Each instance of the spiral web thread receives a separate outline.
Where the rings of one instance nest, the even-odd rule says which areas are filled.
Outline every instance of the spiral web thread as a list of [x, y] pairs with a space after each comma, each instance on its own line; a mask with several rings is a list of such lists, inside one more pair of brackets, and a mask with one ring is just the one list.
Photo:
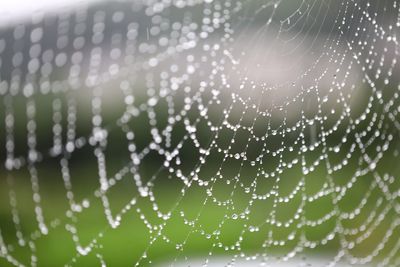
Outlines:
[[[202, 263], [206, 265], [223, 252], [229, 255], [224, 265], [234, 265], [243, 260], [255, 261], [261, 265], [279, 261], [290, 263], [301, 256], [303, 265], [315, 250], [327, 248], [327, 252], [318, 266], [355, 265], [400, 266], [400, 185], [398, 181], [399, 117], [399, 53], [400, 3], [396, 1], [322, 1], [312, 0], [292, 1], [139, 0], [89, 4], [52, 13], [35, 12], [30, 20], [4, 26], [0, 34], [1, 75], [0, 88], [2, 125], [2, 206], [7, 206], [9, 223], [0, 227], [0, 259], [12, 266], [41, 266], [39, 242], [49, 236], [73, 243], [74, 251], [64, 264], [74, 267], [83, 258], [95, 255], [101, 265], [107, 266], [107, 251], [103, 240], [134, 217], [144, 228], [132, 229], [132, 246], [141, 246], [141, 253], [133, 259], [132, 266], [153, 265], [152, 250], [157, 246], [170, 250], [169, 264], [190, 264], [189, 250], [192, 238], [206, 240], [208, 249], [202, 254]], [[62, 210], [48, 210], [43, 165], [55, 168], [66, 204]], [[83, 238], [79, 223], [94, 206], [103, 211], [95, 233]], [[129, 197], [122, 203], [113, 203], [121, 184], [129, 186]], [[84, 166], [79, 166], [80, 155], [91, 158], [94, 164], [87, 174], [78, 174]], [[182, 226], [182, 236], [173, 236], [168, 230], [173, 224]], [[84, 188], [84, 179], [98, 181], [95, 188]], [[162, 191], [175, 189], [172, 199], [164, 199]], [[34, 221], [35, 229], [26, 229], [24, 219]], [[241, 232], [229, 232], [230, 225], [240, 225]], [[19, 183], [29, 184], [28, 192], [20, 192]], [[31, 211], [29, 219], [22, 210], [26, 204]], [[26, 250], [28, 256], [19, 258], [18, 250]], [[214, 211], [214, 223], [204, 216]], [[59, 236], [60, 229], [66, 229], [67, 235]], [[27, 193], [29, 200], [20, 196]]]

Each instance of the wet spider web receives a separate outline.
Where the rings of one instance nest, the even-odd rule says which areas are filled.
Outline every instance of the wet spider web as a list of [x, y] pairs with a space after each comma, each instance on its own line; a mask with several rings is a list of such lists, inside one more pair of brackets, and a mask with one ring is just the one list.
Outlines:
[[[351, 265], [396, 266], [400, 265], [399, 141], [399, 50], [400, 6], [398, 1], [316, 1], [306, 0], [292, 1], [138, 0], [93, 3], [70, 7], [54, 12], [34, 12], [29, 19], [5, 24], [0, 33], [0, 60], [1, 173], [0, 264], [15, 266], [44, 266], [50, 262], [72, 266], [84, 266], [85, 259], [93, 259], [103, 266], [109, 265], [116, 246], [132, 266], [153, 265], [162, 258], [170, 265], [190, 266], [195, 254], [206, 267], [219, 255], [224, 255], [223, 265], [240, 266], [247, 261], [262, 265], [273, 265], [282, 262], [298, 266], [344, 266]], [[57, 247], [67, 243], [62, 255], [53, 254], [44, 245], [50, 243]], [[313, 255], [321, 255], [316, 263]]]

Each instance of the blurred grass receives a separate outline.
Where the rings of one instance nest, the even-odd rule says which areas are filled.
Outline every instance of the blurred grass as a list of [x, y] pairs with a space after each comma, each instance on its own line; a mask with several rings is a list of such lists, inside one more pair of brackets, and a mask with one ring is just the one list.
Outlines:
[[[270, 177], [258, 176], [261, 170], [270, 173], [277, 171], [279, 166], [279, 155], [273, 156], [271, 152], [266, 155], [263, 163], [254, 167], [247, 162], [240, 170], [240, 160], [228, 158], [222, 165], [221, 173], [225, 179], [217, 179], [210, 192], [212, 196], [221, 201], [220, 205], [207, 196], [207, 187], [193, 183], [182, 197], [181, 191], [185, 186], [177, 175], [161, 168], [164, 158], [153, 150], [142, 161], [138, 170], [143, 180], [147, 181], [157, 173], [152, 189], [157, 204], [162, 212], [166, 213], [175, 207], [170, 219], [164, 227], [163, 232], [168, 239], [158, 238], [149, 248], [141, 262], [141, 266], [151, 266], [155, 264], [199, 256], [206, 257], [212, 248], [214, 255], [228, 255], [240, 251], [252, 253], [266, 252], [272, 255], [281, 255], [293, 250], [303, 233], [310, 240], [321, 240], [336, 227], [336, 216], [315, 227], [306, 226], [299, 230], [294, 225], [286, 228], [273, 226], [265, 223], [271, 216], [273, 195], [266, 200], [253, 199], [253, 194], [267, 194], [274, 186], [281, 196], [288, 196], [304, 177], [305, 187], [304, 194], [311, 196], [320, 191], [327, 180], [328, 171], [324, 159], [310, 174], [304, 175], [300, 163]], [[68, 96], [62, 95], [37, 97], [38, 150], [43, 152], [44, 160], [36, 165], [39, 175], [41, 201], [47, 223], [54, 219], [60, 220], [48, 235], [35, 238], [38, 266], [92, 266], [101, 264], [98, 253], [109, 266], [132, 266], [143, 254], [157, 231], [150, 232], [141, 215], [154, 226], [165, 223], [156, 214], [148, 197], [141, 198], [131, 174], [127, 174], [107, 193], [113, 215], [119, 212], [132, 198], [136, 198], [136, 204], [123, 216], [120, 227], [112, 230], [108, 225], [100, 199], [93, 194], [99, 186], [97, 164], [92, 147], [87, 145], [70, 155], [69, 161], [74, 195], [77, 202], [86, 199], [90, 200], [90, 207], [78, 214], [75, 223], [64, 214], [69, 208], [60, 170], [60, 156], [50, 158], [45, 154], [51, 147], [52, 132], [51, 105], [53, 99], [58, 96], [63, 102], [64, 109]], [[28, 246], [18, 246], [8, 198], [11, 189], [15, 190], [22, 231], [27, 238], [38, 229], [35, 217], [30, 178], [26, 167], [8, 172], [0, 166], [0, 230], [11, 255], [28, 266], [31, 255]], [[123, 101], [122, 95], [113, 92], [113, 99], [103, 102], [104, 124], [110, 126], [108, 145], [105, 151], [108, 178], [128, 164], [129, 155], [126, 138], [114, 123], [124, 111], [124, 105], [114, 105]], [[325, 152], [332, 168], [345, 158], [355, 140], [350, 137], [341, 147], [340, 151], [324, 151], [318, 146], [314, 151], [300, 152], [300, 144], [293, 144], [299, 132], [292, 132], [285, 137], [270, 135], [263, 141], [271, 151], [293, 145], [294, 151], [283, 152], [282, 159], [286, 162], [303, 157], [308, 167]], [[375, 149], [383, 144], [381, 140], [377, 138], [363, 153], [358, 147], [352, 152], [347, 164], [336, 170], [331, 176], [333, 183], [342, 187], [348, 183], [357, 168], [368, 168], [367, 164], [359, 159], [366, 153], [373, 159], [379, 152]], [[346, 228], [355, 228], [361, 225], [375, 209], [379, 215], [388, 204], [379, 188], [375, 188], [359, 216], [353, 219], [344, 219], [340, 222]], [[351, 211], [359, 204], [374, 179], [372, 173], [360, 177], [337, 206], [342, 211]], [[14, 96], [16, 155], [24, 155], [26, 151], [26, 133], [25, 98]], [[78, 100], [78, 113], [77, 136], [91, 136], [90, 90], [69, 95]], [[382, 239], [383, 233], [398, 216], [391, 208], [374, 233], [352, 251], [356, 256], [368, 255]], [[397, 141], [385, 152], [376, 169], [378, 173], [398, 176], [400, 172], [398, 152], [399, 146]], [[152, 139], [147, 114], [143, 114], [130, 120], [130, 125], [135, 131], [135, 141], [140, 152]], [[305, 205], [303, 215], [310, 220], [317, 220], [333, 209], [332, 196], [328, 195]], [[292, 219], [301, 202], [302, 192], [298, 192], [289, 202], [278, 203], [275, 212], [276, 219], [285, 222]], [[208, 181], [215, 176], [224, 154], [213, 149], [198, 176]], [[193, 145], [187, 141], [180, 152], [182, 173], [188, 175], [195, 165], [199, 156]], [[65, 226], [72, 223], [76, 225], [81, 244], [85, 246], [97, 238], [97, 244], [88, 256], [80, 256]], [[312, 254], [325, 255], [334, 253], [340, 246], [340, 239], [338, 235], [324, 246], [303, 251]], [[283, 124], [278, 115], [275, 121], [268, 118], [257, 120], [254, 134], [262, 136], [266, 130], [266, 126], [278, 127]], [[339, 144], [349, 122], [345, 120], [327, 142], [329, 148]], [[238, 130], [232, 153], [243, 152], [247, 137], [246, 132]], [[204, 121], [199, 121], [198, 137], [203, 146], [209, 142], [211, 135]], [[158, 128], [162, 129], [167, 118], [166, 103], [160, 102], [157, 107]], [[185, 132], [183, 123], [179, 121], [173, 129], [172, 148], [181, 140]], [[219, 147], [226, 147], [233, 134], [224, 128], [217, 142]], [[260, 142], [249, 143], [247, 158], [254, 158], [260, 154]], [[210, 106], [210, 121], [218, 122], [222, 104]], [[262, 247], [271, 232], [274, 240], [286, 241], [285, 246]], [[352, 111], [355, 118], [365, 109], [366, 100], [357, 95], [358, 104]], [[380, 134], [397, 133], [386, 118]], [[337, 113], [329, 116], [324, 129], [332, 127], [340, 111], [340, 107], [336, 107]], [[380, 257], [383, 257], [400, 234], [397, 229], [390, 239], [387, 247]], [[306, 145], [311, 145], [311, 126], [304, 129]], [[243, 110], [239, 107], [230, 118], [232, 123], [238, 120]], [[390, 186], [391, 193], [400, 189], [400, 182], [398, 178]], [[184, 97], [179, 95], [174, 98], [177, 109], [183, 105]], [[361, 138], [364, 143], [375, 134], [373, 129]], [[370, 112], [360, 129], [367, 128], [373, 112]], [[136, 99], [139, 105], [148, 99], [139, 93]], [[197, 110], [189, 111], [188, 117], [193, 123]], [[373, 111], [382, 114], [382, 107], [374, 104]], [[345, 237], [353, 241], [363, 233]], [[187, 240], [182, 251], [175, 246]], [[197, 222], [194, 226], [187, 225], [184, 219]], [[10, 266], [1, 257], [0, 266]], [[12, 176], [12, 189], [7, 182], [8, 176]], [[237, 244], [238, 238], [245, 229], [241, 243]], [[0, 116], [4, 117], [4, 106], [0, 106]], [[258, 227], [259, 231], [251, 232], [250, 227]], [[0, 127], [0, 136], [4, 135], [4, 127]], [[287, 238], [296, 231], [292, 241]], [[241, 124], [251, 124], [249, 118]], [[252, 119], [254, 114], [244, 114]], [[288, 127], [294, 122], [286, 121]], [[218, 241], [225, 245], [219, 248]], [[316, 111], [309, 111], [312, 117]]]
[[[147, 252], [147, 258], [142, 261], [143, 266], [151, 266], [157, 262], [169, 261], [175, 258], [186, 257], [205, 256], [218, 240], [228, 246], [235, 246], [241, 232], [251, 226], [258, 226], [260, 230], [256, 232], [247, 231], [243, 236], [243, 241], [240, 247], [243, 252], [261, 252], [262, 245], [268, 236], [268, 231], [273, 230], [273, 240], [286, 240], [285, 246], [278, 248], [267, 248], [268, 253], [279, 255], [290, 251], [299, 240], [299, 229], [292, 241], [288, 241], [288, 235], [297, 229], [293, 226], [286, 229], [263, 224], [270, 216], [273, 201], [255, 200], [250, 208], [251, 194], [238, 187], [233, 192], [233, 184], [226, 185], [226, 181], [218, 179], [214, 186], [213, 196], [221, 200], [232, 200], [233, 206], [219, 206], [209, 199], [206, 203], [206, 189], [195, 185], [190, 187], [181, 200], [180, 189], [184, 186], [177, 178], [169, 177], [166, 173], [162, 173], [163, 177], [156, 178], [153, 191], [161, 211], [166, 212], [179, 201], [178, 207], [162, 231], [171, 240], [167, 242], [161, 238], [153, 244]], [[51, 230], [49, 235], [40, 237], [35, 241], [39, 266], [62, 266], [67, 263], [77, 266], [92, 266], [100, 263], [95, 253], [101, 254], [105, 262], [111, 266], [130, 266], [138, 260], [149, 244], [150, 238], [157, 234], [157, 230], [151, 234], [139, 215], [144, 215], [146, 220], [155, 225], [164, 223], [153, 210], [148, 198], [137, 197], [137, 204], [123, 216], [121, 225], [116, 230], [108, 227], [100, 199], [86, 194], [94, 191], [97, 186], [95, 171], [95, 162], [75, 168], [75, 178], [80, 177], [73, 189], [77, 200], [90, 199], [91, 206], [76, 217], [78, 234], [83, 245], [97, 237], [99, 246], [88, 256], [79, 258], [69, 233], [64, 229], [64, 224], [70, 223], [64, 213], [67, 209], [65, 192], [62, 187], [60, 173], [47, 167], [38, 167], [39, 174], [46, 182], [41, 184], [41, 195], [45, 218], [60, 218], [60, 225]], [[21, 226], [25, 235], [38, 229], [34, 218], [29, 179], [25, 171], [17, 171], [13, 174], [18, 201], [18, 208], [21, 218]], [[13, 244], [10, 254], [28, 264], [30, 254], [27, 247], [19, 247], [16, 243], [7, 197], [9, 187], [2, 178], [0, 189], [2, 199], [0, 209], [0, 223], [3, 237], [7, 244]], [[113, 213], [118, 212], [132, 198], [138, 194], [132, 179], [128, 174], [108, 194]], [[339, 205], [342, 210], [350, 210], [358, 204], [373, 178], [369, 175], [359, 179]], [[303, 214], [309, 219], [319, 219], [332, 209], [330, 195], [312, 203], [307, 203]], [[320, 240], [335, 228], [335, 217], [316, 227], [303, 227], [304, 232], [309, 240]], [[375, 189], [366, 206], [356, 220], [343, 220], [342, 223], [348, 228], [359, 226], [375, 207], [377, 200], [383, 195]], [[284, 221], [290, 220], [301, 201], [300, 194], [287, 203], [279, 203], [276, 212], [277, 219]], [[284, 195], [292, 190], [299, 180], [296, 176], [301, 176], [299, 170], [294, 169], [282, 174], [279, 188], [280, 194]], [[315, 181], [325, 180], [326, 170], [322, 167], [306, 176], [306, 194], [310, 195], [321, 189]], [[332, 241], [312, 252], [317, 254], [332, 253], [340, 246], [337, 235]], [[363, 244], [361, 255], [373, 249], [382, 237], [378, 234], [367, 239]], [[382, 167], [387, 171], [393, 169], [398, 173], [397, 158], [392, 155], [385, 157]], [[267, 192], [277, 179], [258, 179], [256, 191], [260, 194], [264, 187]], [[390, 212], [381, 223], [382, 231], [389, 226], [397, 214]], [[337, 173], [337, 179], [344, 179], [352, 176], [353, 165], [346, 169]], [[199, 215], [197, 225], [192, 227], [185, 224], [183, 219], [179, 214], [183, 210], [186, 219], [193, 220]], [[251, 167], [242, 171], [240, 179], [252, 179]], [[232, 253], [217, 246], [213, 248], [214, 255], [224, 255]], [[179, 254], [176, 245], [184, 241], [189, 234], [188, 242]], [[226, 166], [226, 170], [234, 170], [234, 166]], [[249, 208], [249, 215], [245, 215], [245, 208]], [[8, 266], [1, 258], [1, 266]], [[224, 224], [219, 228], [219, 223], [224, 220]], [[399, 181], [392, 186], [399, 187]], [[76, 256], [76, 262], [69, 261]], [[233, 219], [235, 213], [239, 219]], [[239, 216], [244, 214], [245, 220]], [[221, 233], [215, 235], [217, 229]], [[381, 205], [376, 211], [381, 211]]]

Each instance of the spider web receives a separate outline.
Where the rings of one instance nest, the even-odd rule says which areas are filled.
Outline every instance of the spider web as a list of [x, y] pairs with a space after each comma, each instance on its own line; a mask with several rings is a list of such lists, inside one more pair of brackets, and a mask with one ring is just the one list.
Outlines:
[[[294, 1], [138, 0], [84, 4], [55, 12], [34, 12], [29, 20], [6, 24], [0, 33], [1, 158], [4, 163], [1, 168], [0, 263], [9, 266], [45, 266], [51, 262], [68, 266], [85, 266], [85, 258], [106, 266], [114, 252], [129, 259], [132, 266], [150, 266], [164, 259], [171, 265], [192, 266], [196, 250], [202, 265], [242, 265], [247, 261], [262, 265], [286, 263], [298, 266], [343, 266], [351, 265], [400, 266], [400, 184], [398, 179], [399, 133], [399, 48], [400, 6], [398, 1], [330, 1], [304, 0]], [[44, 244], [60, 246], [64, 243], [63, 255], [52, 254]], [[226, 255], [222, 262], [212, 263], [220, 255]], [[315, 254], [322, 258], [315, 263]]]

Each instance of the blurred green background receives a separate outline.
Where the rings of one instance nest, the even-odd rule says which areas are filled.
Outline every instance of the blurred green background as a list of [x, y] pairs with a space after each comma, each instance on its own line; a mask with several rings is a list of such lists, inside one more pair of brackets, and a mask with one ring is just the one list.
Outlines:
[[[7, 136], [6, 117], [10, 111], [14, 117], [14, 157], [22, 166], [7, 170], [4, 163], [0, 165], [0, 241], [0, 256], [10, 255], [24, 265], [30, 265], [33, 254], [38, 266], [98, 266], [103, 262], [110, 266], [131, 266], [138, 262], [143, 266], [164, 265], [173, 261], [190, 263], [192, 259], [218, 256], [229, 258], [235, 254], [285, 256], [296, 248], [303, 247], [302, 255], [331, 259], [345, 244], [358, 243], [347, 251], [357, 257], [367, 257], [381, 244], [385, 234], [398, 221], [400, 204], [389, 196], [400, 191], [399, 141], [398, 117], [392, 118], [398, 104], [396, 77], [390, 77], [390, 84], [385, 84], [386, 75], [378, 76], [372, 89], [363, 76], [375, 74], [376, 68], [355, 70], [349, 87], [342, 88], [336, 84], [346, 81], [346, 68], [333, 75], [333, 65], [327, 65], [327, 79], [335, 90], [320, 87], [303, 90], [299, 84], [290, 92], [301, 93], [301, 97], [289, 104], [281, 99], [275, 105], [271, 99], [280, 97], [283, 92], [261, 93], [245, 82], [245, 90], [238, 89], [240, 77], [228, 71], [227, 77], [235, 88], [227, 91], [221, 80], [216, 79], [200, 93], [200, 81], [211, 77], [210, 63], [200, 64], [199, 70], [168, 99], [155, 90], [158, 101], [154, 107], [149, 107], [150, 87], [158, 88], [161, 72], [173, 63], [186, 65], [184, 59], [192, 52], [196, 58], [205, 51], [193, 50], [170, 58], [153, 70], [142, 70], [105, 81], [97, 88], [82, 85], [78, 90], [69, 88], [64, 91], [45, 93], [38, 91], [30, 97], [24, 96], [22, 86], [17, 93], [0, 94], [0, 163], [7, 160], [6, 144]], [[318, 44], [315, 35], [331, 44], [337, 36], [342, 43], [352, 39], [356, 25], [349, 27], [346, 32], [338, 31], [336, 17], [352, 17], [344, 11], [341, 1], [324, 1], [311, 9], [309, 16], [290, 30]], [[239, 39], [264, 34], [267, 38], [252, 46], [256, 54], [269, 46], [268, 35], [277, 31], [265, 32], [265, 18], [271, 15], [270, 8], [260, 9], [261, 1], [243, 1], [243, 7], [232, 24]], [[34, 103], [36, 110], [36, 149], [39, 153], [39, 161], [34, 164], [39, 178], [40, 203], [50, 233], [43, 235], [39, 231], [32, 190], [32, 178], [27, 168], [28, 132], [27, 102]], [[60, 107], [63, 146], [67, 140], [68, 117], [71, 100], [76, 109], [75, 150], [69, 153], [65, 148], [59, 153], [52, 152], [54, 132], [54, 105]], [[114, 181], [106, 193], [112, 215], [116, 216], [131, 202], [117, 229], [110, 228], [100, 194], [99, 163], [94, 152], [96, 148], [104, 152], [106, 177]], [[93, 131], [93, 93], [100, 89], [102, 126], [108, 133], [107, 142], [89, 144]], [[30, 52], [26, 36], [3, 52], [2, 81], [12, 80], [13, 68], [3, 68], [12, 61], [12, 54], [19, 49], [27, 56]], [[172, 21], [201, 21], [203, 6], [184, 11], [172, 9], [163, 14]], [[221, 121], [232, 100], [232, 92], [258, 107], [253, 108], [236, 101], [227, 119], [230, 124], [251, 127], [252, 133], [242, 128], [234, 131]], [[296, 10], [303, 1], [281, 1], [276, 14], [276, 26]], [[386, 258], [396, 246], [400, 236], [400, 229], [396, 227], [374, 260], [378, 262]], [[76, 209], [72, 216], [61, 166], [67, 160]], [[59, 22], [60, 18], [50, 18], [41, 25], [49, 30], [43, 39], [43, 50], [55, 46], [53, 22]], [[135, 45], [146, 39], [146, 25], [153, 23], [138, 9], [134, 21], [140, 24]], [[109, 14], [127, 7], [123, 2], [113, 5], [104, 2], [89, 9], [89, 18], [99, 9]], [[181, 141], [183, 145], [169, 167], [164, 167], [165, 157], [159, 150], [164, 147], [172, 151]], [[138, 165], [132, 163], [127, 131], [133, 131], [136, 152], [144, 155]], [[205, 158], [189, 133], [185, 123], [196, 126], [195, 138], [205, 150], [214, 139], [213, 147]], [[171, 144], [167, 146], [169, 119], [185, 109], [188, 99], [191, 105], [182, 119], [175, 122], [170, 130]], [[52, 82], [66, 79], [70, 65], [54, 69], [49, 78]], [[88, 255], [79, 255], [70, 231], [76, 232], [80, 244], [94, 246]], [[126, 105], [122, 84], [126, 80], [133, 87], [134, 105]], [[123, 25], [106, 27], [106, 38], [125, 31], [131, 17], [127, 17]], [[371, 4], [370, 8], [388, 16], [396, 12], [387, 9], [393, 1]], [[134, 174], [139, 174], [143, 184], [147, 184], [152, 194], [148, 197], [140, 194]], [[160, 147], [149, 149], [154, 140], [153, 129], [158, 129], [163, 137]], [[317, 242], [327, 238], [327, 242], [314, 248], [305, 248], [304, 239]], [[300, 56], [314, 62], [316, 51], [299, 50]], [[220, 42], [222, 29], [200, 44]], [[105, 55], [110, 52], [112, 42], [105, 41], [100, 47]], [[192, 180], [195, 176], [191, 172], [200, 166], [197, 177], [210, 184], [202, 184]], [[12, 38], [12, 29], [2, 29], [2, 39]], [[83, 60], [81, 76], [88, 75], [87, 60]], [[238, 55], [243, 47], [232, 43], [232, 53]], [[207, 104], [207, 117], [201, 116], [200, 104]], [[95, 48], [89, 44], [81, 49], [87, 55]], [[245, 66], [253, 65], [254, 55], [249, 53]], [[145, 62], [149, 56], [138, 53], [136, 60]], [[168, 220], [159, 217], [154, 202], [161, 213], [170, 215]], [[100, 72], [107, 70], [110, 64], [105, 58]], [[4, 257], [0, 257], [0, 266], [11, 265]], [[19, 231], [27, 243], [19, 244]], [[363, 15], [353, 10], [353, 20]], [[151, 125], [151, 114], [155, 114], [156, 125]], [[157, 86], [149, 86], [149, 74]], [[25, 73], [27, 68], [24, 60], [20, 72]], [[345, 194], [336, 204], [334, 200], [341, 193]], [[259, 57], [260, 62], [267, 64], [268, 58]], [[236, 156], [224, 158], [226, 154], [223, 149]], [[174, 114], [169, 114], [171, 101], [174, 107]], [[127, 114], [129, 119], [123, 124], [121, 118]], [[211, 125], [218, 127], [218, 135], [211, 129]], [[376, 160], [376, 164], [367, 163], [366, 158]], [[180, 173], [191, 181], [185, 184]], [[134, 109], [140, 110], [138, 117], [132, 114]], [[72, 46], [65, 49], [69, 53], [75, 52]], [[321, 104], [324, 95], [329, 100]], [[378, 183], [377, 174], [384, 180]], [[388, 111], [384, 106], [392, 102]], [[376, 19], [384, 21], [383, 14]], [[216, 58], [224, 53], [218, 50]], [[220, 94], [215, 98], [215, 88]]]

